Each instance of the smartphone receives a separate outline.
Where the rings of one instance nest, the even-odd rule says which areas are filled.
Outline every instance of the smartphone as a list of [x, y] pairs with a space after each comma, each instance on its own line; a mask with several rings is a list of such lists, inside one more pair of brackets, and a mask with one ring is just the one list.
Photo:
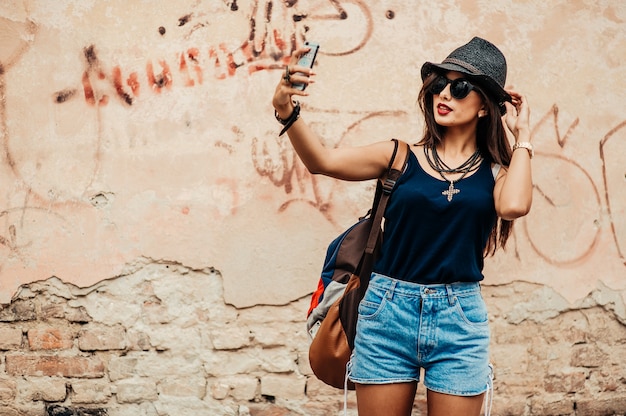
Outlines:
[[[304, 45], [310, 48], [308, 52], [299, 59], [298, 64], [300, 66], [311, 68], [313, 67], [316, 57], [318, 51], [320, 47], [318, 43], [314, 42], [306, 41]], [[306, 84], [302, 83], [294, 83], [293, 87], [302, 91], [306, 88]]]

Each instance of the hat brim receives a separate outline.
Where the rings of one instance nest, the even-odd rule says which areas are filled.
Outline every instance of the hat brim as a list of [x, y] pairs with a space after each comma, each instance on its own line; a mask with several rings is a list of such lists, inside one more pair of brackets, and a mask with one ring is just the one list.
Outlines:
[[429, 62], [425, 62], [421, 69], [421, 77], [423, 81], [431, 72], [441, 72], [454, 71], [462, 73], [468, 76], [468, 79], [477, 81], [479, 85], [487, 90], [491, 97], [495, 99], [500, 106], [505, 109], [504, 104], [505, 101], [511, 102], [512, 100], [511, 96], [494, 80], [490, 77], [485, 75], [477, 75], [470, 72], [467, 69], [453, 63], [447, 63], [437, 64]]

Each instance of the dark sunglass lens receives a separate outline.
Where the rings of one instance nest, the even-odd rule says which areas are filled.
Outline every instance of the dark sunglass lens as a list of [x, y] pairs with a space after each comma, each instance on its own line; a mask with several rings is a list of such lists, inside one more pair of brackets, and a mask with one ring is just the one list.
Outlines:
[[462, 99], [466, 97], [472, 89], [472, 85], [468, 81], [464, 79], [456, 79], [451, 84], [451, 94], [454, 98], [458, 99]]
[[447, 78], [443, 76], [439, 75], [433, 82], [430, 89], [432, 94], [438, 94], [442, 92], [445, 88], [448, 82]]

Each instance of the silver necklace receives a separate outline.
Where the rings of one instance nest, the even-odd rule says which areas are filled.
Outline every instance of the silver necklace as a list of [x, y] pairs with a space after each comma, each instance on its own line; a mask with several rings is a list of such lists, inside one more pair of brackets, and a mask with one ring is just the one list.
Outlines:
[[[455, 168], [451, 168], [439, 157], [435, 144], [430, 147], [432, 155], [432, 160], [428, 151], [428, 147], [424, 145], [424, 153], [429, 164], [432, 169], [439, 173], [443, 180], [449, 183], [448, 189], [443, 191], [441, 194], [447, 197], [448, 202], [452, 201], [454, 195], [460, 193], [460, 189], [454, 187], [454, 183], [463, 179], [468, 173], [476, 171], [479, 167], [483, 159], [478, 149], [463, 163], [459, 166]], [[444, 174], [462, 174], [459, 178], [455, 180], [448, 179]]]

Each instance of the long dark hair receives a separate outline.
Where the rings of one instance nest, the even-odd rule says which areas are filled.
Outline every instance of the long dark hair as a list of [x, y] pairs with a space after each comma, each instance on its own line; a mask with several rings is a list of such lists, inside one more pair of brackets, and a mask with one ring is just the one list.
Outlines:
[[[511, 158], [511, 149], [502, 124], [501, 113], [501, 106], [493, 99], [488, 96], [476, 81], [468, 77], [477, 91], [481, 96], [487, 112], [486, 116], [479, 118], [476, 134], [478, 148], [482, 156], [491, 163], [496, 163], [508, 168]], [[438, 74], [433, 72], [426, 77], [418, 96], [418, 102], [425, 118], [424, 134], [420, 144], [429, 147], [435, 146], [442, 143], [445, 130], [445, 127], [436, 123], [433, 106], [433, 95], [430, 91], [430, 87]], [[490, 234], [485, 250], [485, 255], [493, 255], [499, 247], [504, 248], [513, 228], [513, 221], [498, 218]]]

